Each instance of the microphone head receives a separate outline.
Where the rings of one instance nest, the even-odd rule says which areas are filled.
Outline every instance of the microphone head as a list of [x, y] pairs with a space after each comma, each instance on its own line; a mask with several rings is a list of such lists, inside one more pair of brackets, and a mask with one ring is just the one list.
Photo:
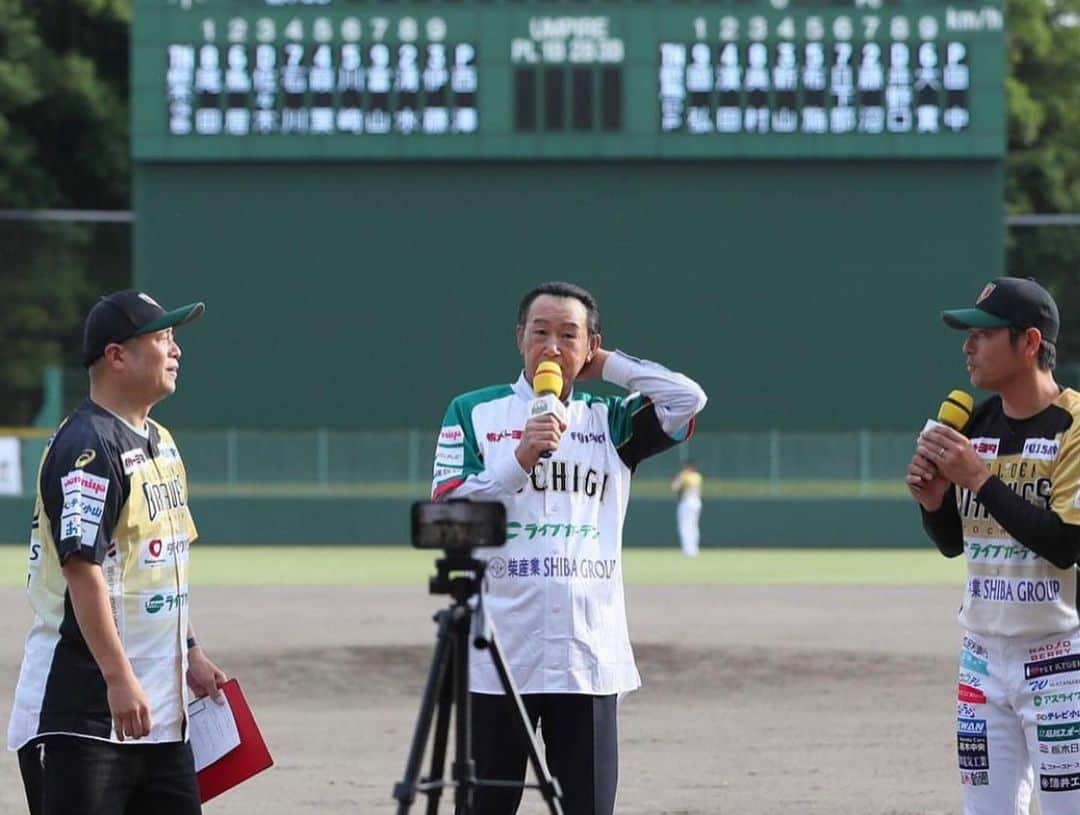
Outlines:
[[970, 418], [974, 403], [973, 396], [961, 390], [952, 390], [942, 403], [939, 409], [937, 417], [938, 421], [958, 431], [964, 427]]
[[563, 378], [562, 371], [557, 363], [549, 360], [539, 363], [534, 374], [533, 383], [534, 393], [538, 394], [551, 393], [557, 397], [561, 396], [563, 385]]

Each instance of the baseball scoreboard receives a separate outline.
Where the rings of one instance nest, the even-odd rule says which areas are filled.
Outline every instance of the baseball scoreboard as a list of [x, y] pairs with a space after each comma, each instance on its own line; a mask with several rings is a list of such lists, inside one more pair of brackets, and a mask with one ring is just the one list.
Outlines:
[[452, 394], [515, 378], [520, 367], [513, 330], [518, 298], [541, 280], [573, 280], [596, 293], [604, 314], [604, 343], [687, 372], [713, 397], [700, 430], [917, 428], [942, 394], [965, 384], [957, 339], [936, 322], [937, 309], [970, 302], [987, 280], [1004, 273], [1005, 35], [1002, 0], [134, 0], [131, 65], [135, 283], [166, 303], [206, 300], [208, 316], [185, 334], [184, 396], [161, 405], [162, 420], [178, 428], [428, 428], [437, 424]]
[[1000, 0], [503, 0], [136, 0], [133, 36], [133, 148], [136, 159], [474, 158], [481, 159], [592, 157], [994, 157], [1004, 152], [1004, 19]]

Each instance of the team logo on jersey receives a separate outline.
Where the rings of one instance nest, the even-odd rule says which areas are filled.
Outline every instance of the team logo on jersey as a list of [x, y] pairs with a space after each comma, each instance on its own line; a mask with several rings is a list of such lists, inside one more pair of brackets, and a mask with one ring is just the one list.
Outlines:
[[178, 476], [169, 481], [154, 483], [147, 482], [142, 485], [146, 503], [148, 518], [152, 523], [162, 511], [177, 509], [186, 506], [186, 498], [182, 479]]
[[82, 469], [93, 461], [96, 457], [96, 451], [92, 449], [84, 449], [75, 460], [74, 465], [75, 469]]
[[979, 457], [983, 459], [997, 459], [1000, 445], [1000, 438], [987, 438], [979, 437], [970, 439], [971, 446]]
[[1056, 459], [1059, 451], [1059, 444], [1055, 439], [1037, 438], [1030, 438], [1025, 440], [1022, 456], [1022, 458], [1046, 461], [1052, 461]]
[[147, 464], [149, 460], [144, 452], [139, 449], [132, 449], [121, 453], [121, 459], [123, 471], [126, 475], [130, 475]]

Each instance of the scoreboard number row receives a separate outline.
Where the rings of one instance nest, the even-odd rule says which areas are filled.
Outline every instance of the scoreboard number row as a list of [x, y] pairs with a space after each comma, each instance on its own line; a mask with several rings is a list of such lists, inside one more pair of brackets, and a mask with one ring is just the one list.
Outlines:
[[317, 43], [332, 42], [335, 38], [345, 42], [357, 42], [366, 39], [379, 43], [391, 35], [399, 42], [415, 42], [421, 39], [436, 42], [446, 40], [448, 23], [441, 17], [430, 17], [422, 23], [415, 17], [404, 17], [395, 21], [385, 17], [373, 17], [366, 20], [355, 17], [346, 17], [338, 23], [327, 17], [317, 18], [310, 23], [310, 36], [304, 20], [295, 18], [279, 26], [273, 18], [265, 17], [250, 21], [245, 18], [230, 18], [221, 27], [215, 19], [204, 19], [200, 25], [204, 42], [213, 43], [219, 40], [219, 28], [224, 28], [220, 38], [229, 43], [245, 43], [252, 40], [263, 43], [273, 43], [279, 39], [279, 30], [286, 40], [301, 41], [309, 38]]
[[[785, 17], [770, 31], [768, 18], [759, 15], [750, 17], [746, 22], [744, 34], [740, 18], [728, 15], [720, 18], [713, 27], [715, 38], [724, 41], [733, 41], [741, 38], [753, 41], [762, 41], [771, 37], [790, 40], [800, 37], [810, 40], [822, 40], [830, 36], [838, 40], [850, 40], [859, 36], [864, 39], [874, 39], [883, 31], [887, 33], [890, 39], [902, 41], [913, 36], [912, 19], [901, 14], [885, 19], [877, 15], [865, 15], [855, 18], [841, 14], [829, 22], [820, 16], [809, 16], [799, 23], [792, 17]], [[941, 27], [938, 19], [931, 15], [922, 15], [915, 21], [914, 29], [921, 40], [933, 40], [939, 36]], [[692, 24], [694, 39], [705, 40], [710, 38], [710, 25], [705, 17], [696, 17]]]

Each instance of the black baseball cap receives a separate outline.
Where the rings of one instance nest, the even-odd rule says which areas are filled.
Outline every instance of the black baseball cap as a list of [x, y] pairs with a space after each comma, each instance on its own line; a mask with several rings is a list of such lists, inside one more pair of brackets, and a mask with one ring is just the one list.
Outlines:
[[103, 355], [108, 344], [121, 343], [133, 337], [151, 333], [171, 327], [177, 327], [193, 321], [203, 314], [205, 307], [203, 302], [192, 303], [173, 310], [167, 311], [147, 294], [134, 290], [123, 290], [101, 297], [91, 309], [84, 324], [83, 345], [83, 365], [88, 368]]
[[995, 279], [986, 285], [977, 299], [974, 307], [942, 311], [941, 316], [946, 325], [956, 329], [1013, 327], [1018, 329], [1037, 328], [1046, 342], [1056, 343], [1060, 323], [1058, 307], [1050, 294], [1032, 278], [1001, 277]]

